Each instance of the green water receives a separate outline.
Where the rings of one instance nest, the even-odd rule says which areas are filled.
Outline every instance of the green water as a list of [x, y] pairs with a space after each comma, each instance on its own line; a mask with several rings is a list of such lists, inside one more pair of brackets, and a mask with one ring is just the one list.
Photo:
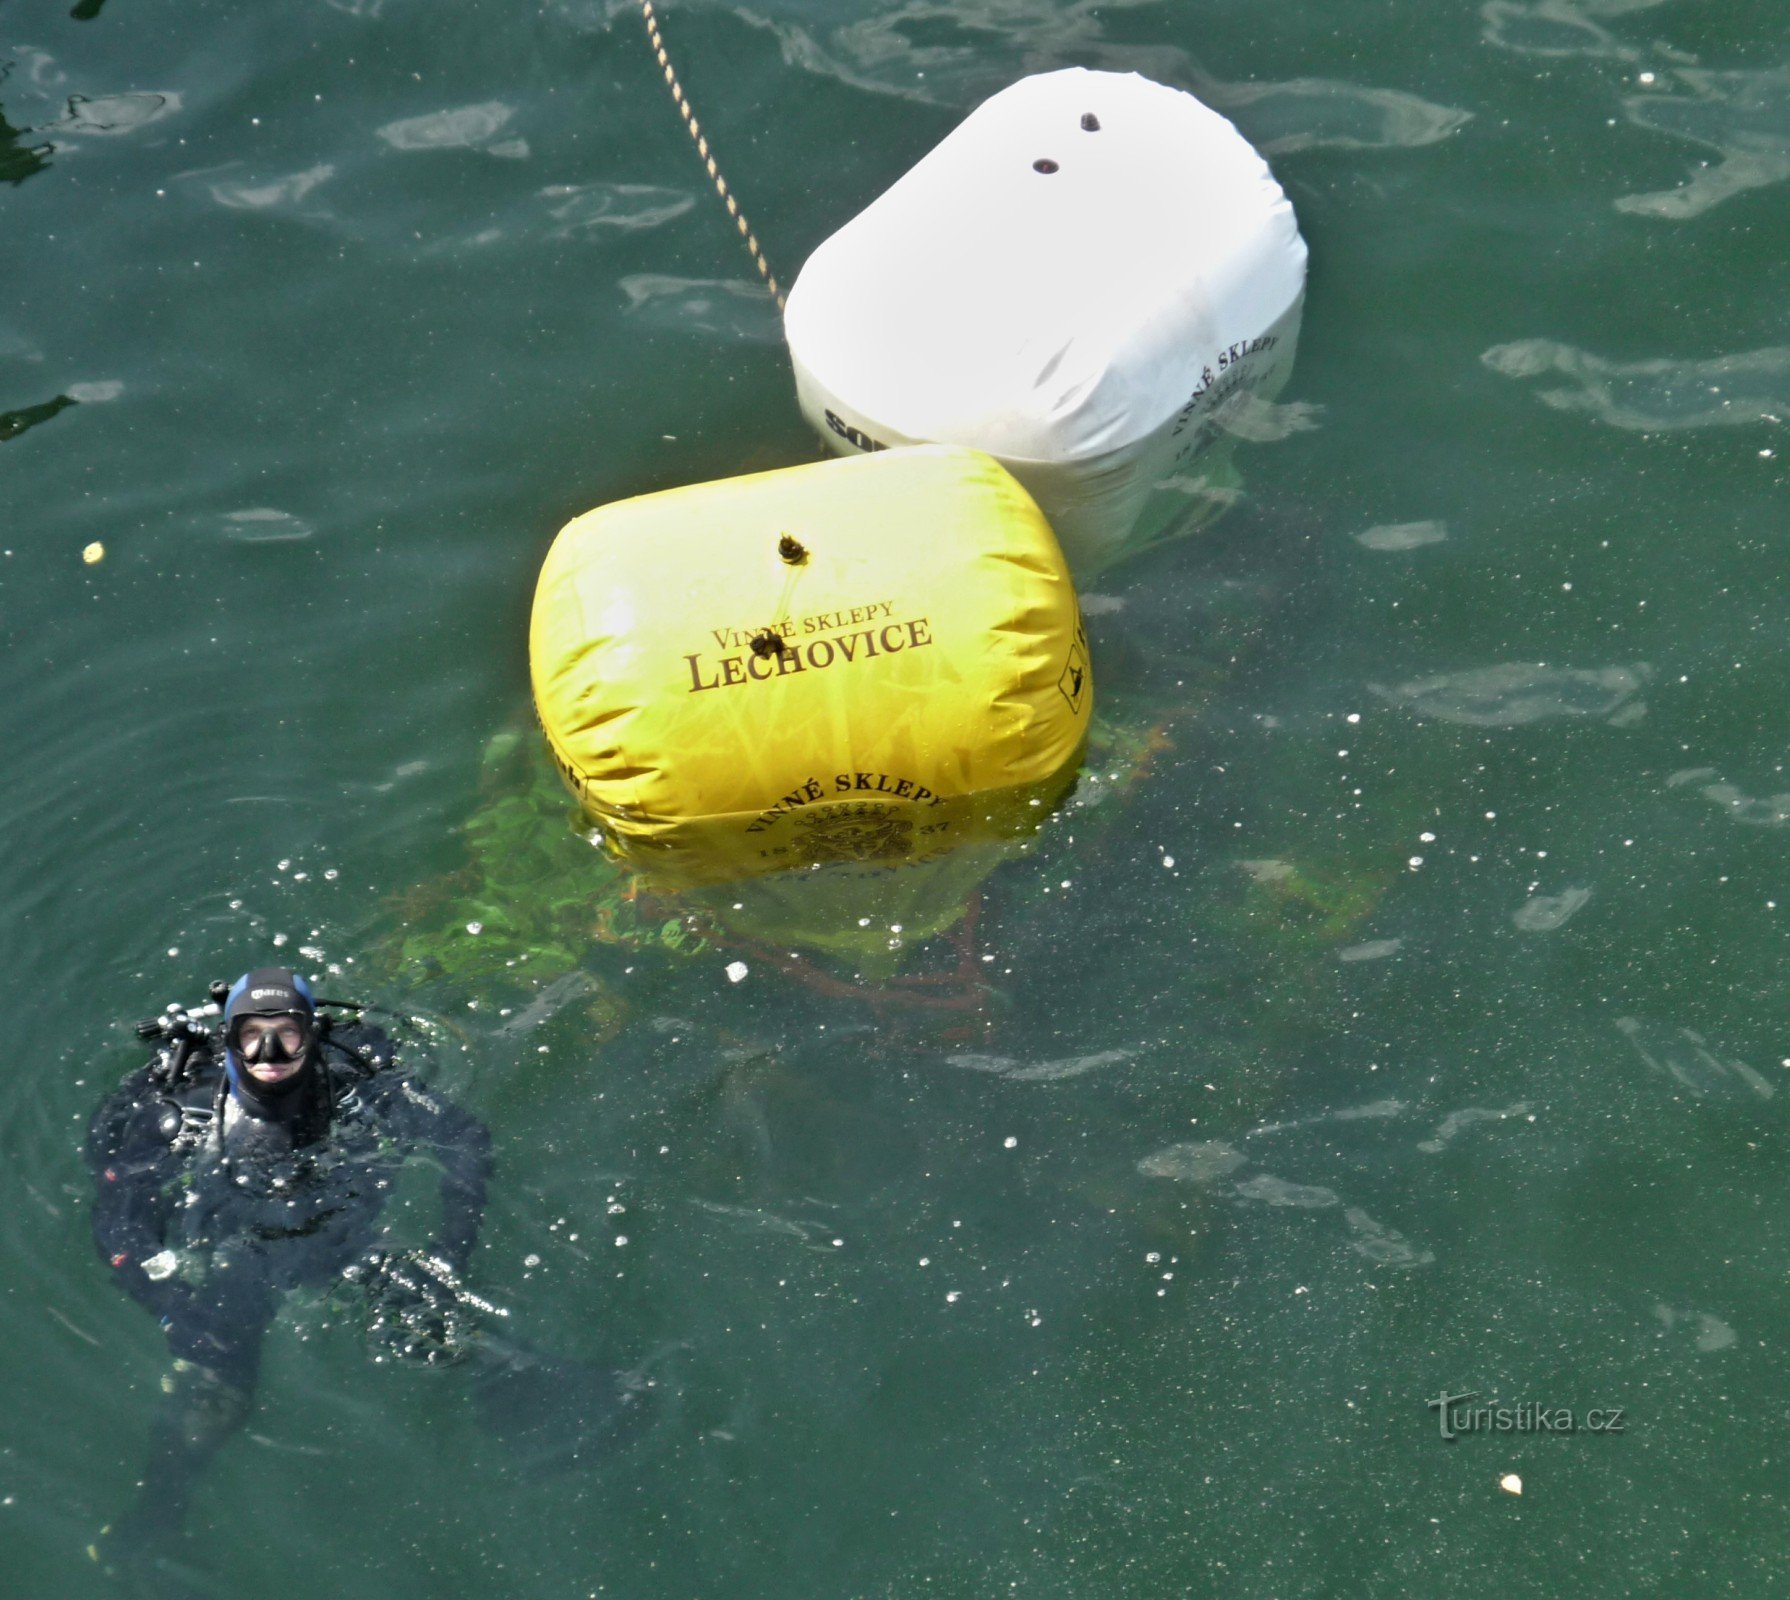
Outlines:
[[[777, 329], [668, 105], [629, 6], [344, 0], [247, 9], [201, 0], [0, 4], [0, 435], [1, 1009], [11, 1037], [0, 1093], [0, 1558], [16, 1595], [107, 1593], [84, 1548], [131, 1495], [166, 1357], [153, 1321], [115, 1292], [89, 1243], [79, 1139], [92, 1105], [138, 1059], [123, 1020], [282, 952], [351, 994], [416, 1004], [437, 1021], [434, 1078], [491, 1124], [500, 1162], [474, 1278], [540, 1344], [607, 1365], [655, 1359], [666, 1398], [646, 1432], [588, 1471], [536, 1481], [480, 1431], [458, 1375], [379, 1366], [314, 1304], [295, 1304], [269, 1340], [259, 1410], [190, 1522], [189, 1581], [224, 1595], [1307, 1596], [1779, 1593], [1789, 1548], [1781, 1441], [1787, 1147], [1785, 458], [1790, 451], [1790, 26], [1773, 4], [1058, 3], [669, 5], [664, 24], [698, 111], [783, 276], [981, 99], [1021, 73], [1072, 64], [1139, 70], [1206, 95], [1270, 154], [1313, 251], [1304, 338], [1273, 438], [1240, 451], [1245, 497], [1214, 530], [1105, 575], [1089, 605], [1102, 707], [1126, 730], [1112, 792], [989, 879], [969, 938], [913, 953], [917, 974], [977, 966], [994, 992], [959, 1007], [868, 1000], [721, 931], [635, 914], [584, 847], [551, 829], [512, 865], [490, 817], [531, 807], [524, 624], [537, 562], [567, 516], [624, 494], [812, 458]], [[1440, 1436], [1431, 1396], [1625, 1410], [1622, 1434]], [[483, 964], [450, 934], [480, 894], [517, 922]], [[551, 972], [567, 1001], [527, 1012]]]

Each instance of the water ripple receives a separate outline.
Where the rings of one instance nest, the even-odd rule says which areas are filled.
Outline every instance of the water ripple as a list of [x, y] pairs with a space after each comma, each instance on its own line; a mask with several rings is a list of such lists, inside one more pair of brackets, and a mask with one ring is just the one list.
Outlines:
[[1592, 890], [1581, 887], [1571, 887], [1556, 895], [1533, 896], [1512, 914], [1512, 922], [1519, 931], [1530, 933], [1552, 932], [1560, 928], [1592, 898]]
[[236, 543], [259, 544], [303, 541], [313, 537], [314, 531], [310, 525], [287, 511], [268, 507], [252, 507], [225, 513], [226, 537]]
[[1405, 551], [1444, 541], [1447, 537], [1446, 522], [1430, 519], [1402, 523], [1374, 525], [1354, 535], [1355, 541], [1367, 549], [1383, 552]]
[[1540, 663], [1507, 663], [1429, 677], [1394, 686], [1369, 683], [1370, 691], [1386, 702], [1407, 708], [1420, 717], [1471, 726], [1499, 727], [1523, 725], [1559, 717], [1598, 717], [1616, 726], [1629, 726], [1645, 715], [1640, 693], [1652, 670], [1641, 664], [1593, 669], [1556, 668]]
[[1664, 0], [1559, 0], [1538, 0], [1534, 3], [1519, 3], [1515, 0], [1492, 0], [1482, 7], [1485, 40], [1494, 46], [1520, 54], [1558, 58], [1577, 56], [1633, 61], [1639, 52], [1619, 42], [1596, 18], [1619, 16], [1659, 6]]
[[1396, 1230], [1377, 1221], [1360, 1208], [1349, 1207], [1344, 1210], [1344, 1219], [1351, 1235], [1350, 1248], [1378, 1265], [1406, 1268], [1432, 1265], [1436, 1259], [1433, 1252], [1414, 1245]]
[[1508, 1107], [1496, 1109], [1475, 1107], [1467, 1107], [1447, 1115], [1437, 1127], [1430, 1138], [1419, 1142], [1415, 1148], [1427, 1154], [1438, 1154], [1445, 1150], [1465, 1129], [1476, 1124], [1503, 1121], [1512, 1117], [1529, 1115], [1532, 1103], [1525, 1101], [1519, 1101]]
[[1308, 402], [1273, 403], [1253, 394], [1240, 391], [1219, 407], [1215, 420], [1222, 431], [1247, 442], [1260, 443], [1276, 442], [1300, 433], [1314, 431], [1322, 426], [1324, 405]]
[[553, 185], [539, 192], [557, 226], [549, 236], [556, 239], [567, 239], [601, 230], [636, 232], [654, 228], [689, 211], [695, 205], [695, 196], [687, 191], [641, 184], [603, 182], [575, 185]]
[[1553, 409], [1586, 412], [1609, 426], [1644, 432], [1781, 422], [1790, 402], [1790, 346], [1769, 347], [1700, 360], [1649, 359], [1635, 362], [1610, 361], [1573, 346], [1546, 339], [1529, 339], [1493, 346], [1481, 354], [1482, 363], [1502, 375], [1518, 380], [1559, 375], [1576, 387], [1540, 389], [1537, 397]]
[[267, 210], [296, 204], [332, 177], [337, 170], [333, 164], [321, 163], [304, 170], [263, 182], [223, 182], [207, 185], [212, 196], [219, 204], [235, 209]]
[[407, 151], [490, 148], [488, 142], [507, 125], [514, 114], [514, 107], [500, 101], [490, 101], [398, 120], [377, 129], [378, 136], [395, 149]]
[[[1372, 149], [1426, 145], [1448, 137], [1470, 120], [1472, 113], [1397, 90], [1322, 78], [1301, 78], [1270, 82], [1225, 82], [1202, 72], [1184, 50], [1173, 46], [1122, 42], [1106, 36], [1106, 18], [1122, 7], [1085, 0], [982, 0], [952, 5], [941, 0], [909, 0], [840, 26], [814, 19], [806, 24], [743, 7], [735, 14], [774, 33], [789, 66], [841, 80], [861, 90], [928, 103], [967, 107], [1017, 76], [1073, 66], [1137, 72], [1161, 82], [1188, 86], [1201, 99], [1225, 112], [1240, 112], [1248, 137], [1269, 155], [1321, 148]], [[1155, 4], [1158, 0], [1121, 0], [1124, 7]]]
[[1017, 1081], [1054, 1081], [1075, 1077], [1109, 1066], [1121, 1065], [1133, 1059], [1138, 1052], [1134, 1049], [1113, 1049], [1084, 1055], [1036, 1063], [1027, 1063], [1014, 1058], [970, 1053], [957, 1053], [944, 1058], [949, 1065], [1008, 1078]]
[[1744, 191], [1781, 182], [1790, 177], [1790, 66], [1764, 71], [1713, 71], [1685, 67], [1676, 76], [1692, 93], [1685, 95], [1644, 94], [1624, 99], [1624, 111], [1633, 123], [1716, 152], [1722, 158], [1714, 165], [1701, 165], [1683, 185], [1669, 190], [1631, 194], [1614, 201], [1618, 211], [1678, 221], [1692, 218]]
[[1653, 1310], [1661, 1326], [1661, 1337], [1675, 1333], [1681, 1323], [1691, 1330], [1695, 1351], [1700, 1354], [1708, 1354], [1729, 1348], [1737, 1342], [1736, 1330], [1723, 1319], [1712, 1314], [1689, 1309], [1683, 1310], [1658, 1302]]
[[1212, 1140], [1172, 1145], [1146, 1156], [1138, 1162], [1138, 1170], [1144, 1176], [1203, 1184], [1215, 1182], [1246, 1164], [1247, 1158], [1233, 1146], [1223, 1141]]
[[715, 335], [725, 339], [759, 343], [781, 343], [781, 321], [769, 291], [760, 283], [743, 279], [706, 279], [657, 274], [633, 274], [618, 280], [627, 300], [623, 315], [638, 317], [644, 325], [674, 331]]
[[[1400, 1231], [1378, 1221], [1360, 1207], [1346, 1204], [1341, 1194], [1328, 1186], [1293, 1182], [1259, 1170], [1227, 1187], [1232, 1199], [1277, 1210], [1306, 1211], [1341, 1210], [1349, 1249], [1377, 1265], [1404, 1269], [1434, 1264], [1434, 1253], [1411, 1243]], [[1214, 1187], [1247, 1164], [1247, 1156], [1222, 1139], [1169, 1146], [1139, 1160], [1136, 1168], [1142, 1176]], [[1359, 1116], [1399, 1115], [1405, 1108], [1397, 1101], [1388, 1101], [1356, 1111]], [[1280, 1126], [1297, 1127], [1347, 1114], [1333, 1113]]]
[[1678, 788], [1697, 783], [1699, 794], [1725, 811], [1732, 820], [1747, 826], [1770, 827], [1781, 826], [1790, 821], [1790, 791], [1763, 796], [1752, 796], [1734, 784], [1722, 779], [1716, 769], [1705, 767], [1677, 772], [1667, 779], [1666, 788]]
[[1447, 139], [1472, 119], [1471, 111], [1434, 103], [1405, 92], [1327, 79], [1305, 78], [1262, 84], [1201, 83], [1198, 92], [1224, 111], [1247, 110], [1250, 138], [1269, 155], [1323, 148], [1358, 150], [1419, 147]]
[[54, 134], [72, 134], [84, 136], [112, 136], [127, 135], [177, 113], [183, 104], [179, 93], [134, 91], [110, 96], [89, 97], [78, 95], [69, 98], [66, 117], [44, 131]]
[[1721, 1057], [1700, 1033], [1636, 1017], [1621, 1017], [1614, 1024], [1651, 1072], [1674, 1081], [1697, 1099], [1739, 1100], [1748, 1094], [1767, 1100], [1776, 1096], [1777, 1088], [1756, 1070], [1738, 1059]]

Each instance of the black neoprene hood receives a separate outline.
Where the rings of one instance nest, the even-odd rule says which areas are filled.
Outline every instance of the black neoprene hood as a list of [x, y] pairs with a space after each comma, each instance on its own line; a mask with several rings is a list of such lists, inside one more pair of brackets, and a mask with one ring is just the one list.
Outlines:
[[294, 1013], [305, 1016], [313, 1015], [314, 1007], [307, 988], [291, 969], [265, 968], [250, 972], [239, 982], [231, 999], [225, 1021], [227, 1027], [241, 1016]]

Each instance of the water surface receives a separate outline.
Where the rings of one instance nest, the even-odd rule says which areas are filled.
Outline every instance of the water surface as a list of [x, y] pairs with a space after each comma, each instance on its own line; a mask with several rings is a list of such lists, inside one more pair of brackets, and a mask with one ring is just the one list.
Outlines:
[[[654, 1428], [599, 1468], [536, 1482], [480, 1431], [456, 1375], [377, 1366], [314, 1305], [294, 1305], [270, 1342], [260, 1410], [191, 1525], [190, 1563], [226, 1593], [984, 1596], [1767, 1593], [1786, 1556], [1780, 1442], [1786, 1140], [1784, 471], [1790, 398], [1790, 35], [1778, 8], [1612, 0], [1221, 4], [673, 4], [661, 14], [695, 106], [782, 275], [981, 99], [1022, 73], [1073, 64], [1139, 71], [1202, 93], [1270, 155], [1312, 247], [1312, 281], [1287, 416], [1238, 449], [1243, 495], [1212, 531], [1105, 574], [1088, 606], [1113, 765], [981, 897], [973, 934], [911, 955], [917, 974], [980, 968], [996, 995], [982, 1006], [871, 1003], [739, 934], [648, 922], [552, 853], [519, 859], [533, 787], [523, 632], [536, 565], [567, 517], [620, 495], [811, 459], [771, 306], [711, 197], [627, 5], [341, 0], [249, 12], [205, 0], [13, 1], [0, 11], [0, 202], [9, 292], [0, 304], [0, 613], [8, 664], [0, 724], [0, 1006], [13, 1038], [0, 1105], [0, 1319], [10, 1351], [0, 1539], [18, 1593], [102, 1593], [84, 1548], [131, 1492], [165, 1359], [158, 1331], [111, 1287], [89, 1244], [79, 1140], [89, 1110], [135, 1059], [125, 1020], [281, 951], [351, 994], [415, 1004], [436, 1021], [435, 1078], [492, 1125], [501, 1162], [475, 1276], [543, 1344], [614, 1365], [658, 1354], [668, 1399]], [[1427, 1397], [1626, 1409], [1621, 1436], [1440, 1437]]]

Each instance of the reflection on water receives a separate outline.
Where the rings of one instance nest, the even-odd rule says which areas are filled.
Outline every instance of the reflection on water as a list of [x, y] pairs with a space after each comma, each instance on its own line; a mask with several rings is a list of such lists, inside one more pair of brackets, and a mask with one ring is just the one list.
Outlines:
[[1187, 56], [1176, 47], [1118, 43], [1107, 38], [1102, 13], [1155, 4], [1157, 0], [1121, 0], [1119, 7], [1098, 7], [1093, 0], [977, 0], [960, 6], [936, 0], [895, 0], [869, 15], [860, 12], [841, 25], [826, 0], [799, 0], [798, 4], [740, 7], [741, 18], [776, 34], [785, 62], [799, 70], [831, 76], [863, 91], [964, 108], [1017, 76], [1079, 65], [1110, 70], [1133, 70], [1171, 84], [1185, 78]]
[[1082, 1076], [1087, 1073], [1121, 1065], [1133, 1059], [1138, 1054], [1134, 1048], [1104, 1050], [1046, 1062], [1027, 1062], [1004, 1056], [964, 1053], [946, 1055], [945, 1064], [1021, 1082], [1055, 1081]]
[[[1265, 1171], [1256, 1171], [1224, 1188], [1231, 1199], [1280, 1211], [1300, 1212], [1341, 1210], [1347, 1248], [1376, 1265], [1403, 1270], [1434, 1265], [1435, 1252], [1411, 1242], [1402, 1232], [1374, 1218], [1362, 1207], [1348, 1204], [1337, 1190], [1326, 1185], [1292, 1181]], [[1221, 1139], [1170, 1146], [1139, 1160], [1138, 1171], [1145, 1177], [1189, 1183], [1211, 1189], [1227, 1180], [1250, 1163], [1247, 1156]], [[1360, 1110], [1363, 1117], [1397, 1116], [1404, 1108], [1395, 1101]]]
[[133, 91], [124, 93], [93, 97], [79, 95], [69, 96], [65, 115], [43, 131], [57, 134], [106, 137], [128, 135], [178, 113], [183, 106], [180, 93]]
[[1412, 1243], [1399, 1231], [1374, 1219], [1359, 1207], [1346, 1207], [1343, 1217], [1350, 1233], [1349, 1248], [1376, 1265], [1399, 1268], [1412, 1268], [1432, 1265], [1437, 1259], [1432, 1251]]
[[1444, 541], [1449, 536], [1446, 523], [1435, 518], [1394, 524], [1377, 524], [1353, 535], [1356, 541], [1367, 549], [1385, 552], [1405, 551]]
[[1334, 1190], [1323, 1186], [1294, 1183], [1271, 1175], [1259, 1173], [1236, 1184], [1234, 1192], [1240, 1198], [1278, 1208], [1323, 1209], [1340, 1205], [1340, 1198]]
[[310, 540], [314, 532], [310, 525], [289, 512], [269, 507], [253, 507], [225, 513], [225, 536], [234, 542], [254, 544]]
[[560, 976], [545, 984], [526, 1005], [518, 1009], [510, 1008], [511, 1013], [498, 1029], [499, 1034], [518, 1038], [549, 1022], [567, 1007], [578, 1001], [597, 994], [601, 988], [595, 978], [583, 970], [574, 970]]
[[781, 344], [782, 322], [772, 295], [762, 283], [749, 279], [695, 278], [645, 273], [624, 276], [618, 283], [626, 298], [625, 313], [645, 326], [677, 332], [705, 334], [730, 341]]
[[1653, 1308], [1661, 1327], [1661, 1337], [1676, 1336], [1681, 1328], [1690, 1337], [1698, 1354], [1708, 1354], [1727, 1349], [1736, 1343], [1738, 1336], [1734, 1328], [1721, 1318], [1710, 1313], [1673, 1308], [1662, 1303]]
[[491, 153], [499, 153], [489, 142], [513, 119], [515, 108], [503, 102], [493, 101], [397, 120], [377, 129], [378, 136], [395, 149], [405, 151], [488, 148]]
[[976, 0], [971, 4], [946, 4], [939, 0], [897, 0], [875, 14], [833, 25], [828, 7], [813, 0], [740, 8], [741, 18], [774, 31], [789, 66], [834, 77], [860, 90], [964, 108], [1018, 76], [1076, 66], [1137, 73], [1184, 88], [1240, 121], [1252, 142], [1269, 154], [1326, 148], [1354, 150], [1427, 145], [1446, 138], [1470, 120], [1471, 112], [1429, 102], [1412, 93], [1334, 79], [1298, 78], [1275, 82], [1225, 81], [1206, 73], [1189, 53], [1176, 46], [1130, 42], [1114, 37], [1108, 21], [1129, 9], [1156, 6], [1161, 0], [1123, 0], [1115, 6], [1088, 0]]
[[1376, 961], [1388, 958], [1396, 954], [1404, 945], [1403, 937], [1368, 941], [1344, 947], [1337, 951], [1337, 959], [1344, 962]]
[[1599, 20], [1620, 18], [1659, 6], [1663, 0], [1493, 0], [1482, 9], [1487, 43], [1521, 54], [1544, 57], [1588, 57], [1636, 65], [1632, 80], [1641, 90], [1621, 99], [1622, 110], [1633, 125], [1714, 151], [1717, 160], [1703, 160], [1680, 187], [1626, 194], [1613, 201], [1617, 211], [1678, 222], [1695, 218], [1738, 194], [1790, 179], [1790, 67], [1717, 71], [1699, 65], [1697, 57], [1654, 40], [1647, 50], [1621, 39]]
[[1644, 1018], [1628, 1016], [1616, 1019], [1615, 1026], [1649, 1070], [1658, 1077], [1676, 1083], [1696, 1099], [1742, 1101], [1750, 1097], [1768, 1101], [1776, 1096], [1777, 1087], [1741, 1059], [1719, 1056], [1700, 1032]]
[[1404, 1116], [1411, 1108], [1399, 1098], [1387, 1098], [1364, 1104], [1338, 1108], [1311, 1116], [1261, 1125], [1250, 1130], [1246, 1137], [1255, 1138], [1316, 1126], [1363, 1121], [1387, 1120]]
[[1668, 789], [1695, 785], [1698, 793], [1719, 807], [1733, 820], [1746, 826], [1775, 827], [1790, 823], [1790, 791], [1760, 796], [1751, 795], [1734, 783], [1722, 779], [1717, 769], [1705, 767], [1679, 771], [1668, 777], [1666, 784]]
[[1323, 79], [1297, 79], [1276, 83], [1248, 84], [1201, 81], [1195, 92], [1242, 122], [1254, 143], [1270, 155], [1317, 149], [1359, 150], [1420, 147], [1447, 139], [1471, 121], [1471, 111], [1435, 104], [1407, 92]]
[[1634, 362], [1611, 361], [1570, 345], [1544, 339], [1528, 339], [1490, 347], [1480, 358], [1490, 369], [1513, 379], [1564, 377], [1576, 386], [1540, 388], [1536, 396], [1555, 410], [1586, 412], [1607, 425], [1644, 432], [1781, 422], [1790, 412], [1790, 346], [1769, 347], [1703, 359], [1678, 360], [1657, 358]]
[[1519, 53], [1548, 57], [1587, 56], [1621, 60], [1634, 60], [1640, 52], [1619, 42], [1597, 19], [1623, 16], [1662, 5], [1665, 0], [1490, 0], [1482, 9], [1487, 43]]
[[1200, 1141], [1167, 1147], [1141, 1159], [1138, 1164], [1138, 1171], [1146, 1177], [1170, 1179], [1200, 1184], [1214, 1183], [1246, 1164], [1247, 1158], [1232, 1146], [1222, 1141]]
[[[182, 94], [172, 91], [131, 91], [98, 95], [81, 93], [59, 96], [69, 77], [46, 51], [28, 46], [13, 46], [10, 60], [0, 61], [0, 87], [7, 84], [18, 65], [26, 70], [16, 86], [45, 106], [45, 114], [26, 127], [15, 127], [0, 110], [0, 181], [16, 184], [48, 167], [56, 150], [70, 148], [70, 141], [130, 135], [182, 111]], [[49, 108], [60, 97], [60, 113], [51, 113]], [[98, 15], [97, 5], [87, 16]], [[71, 15], [82, 16], [79, 6]]]
[[603, 182], [552, 186], [540, 191], [557, 226], [550, 236], [562, 240], [602, 230], [637, 232], [657, 227], [689, 211], [697, 202], [693, 192], [642, 184]]
[[1439, 1123], [1431, 1137], [1418, 1143], [1416, 1148], [1427, 1154], [1440, 1154], [1464, 1131], [1475, 1124], [1500, 1122], [1516, 1116], [1526, 1116], [1533, 1122], [1530, 1101], [1519, 1101], [1506, 1108], [1496, 1109], [1469, 1107], [1450, 1113]]
[[208, 187], [213, 199], [220, 204], [234, 209], [265, 210], [296, 204], [334, 176], [337, 167], [329, 163], [319, 163], [304, 170], [266, 181], [235, 181], [210, 183]]
[[1586, 717], [1606, 720], [1613, 726], [1630, 726], [1646, 713], [1640, 692], [1652, 674], [1643, 664], [1592, 669], [1559, 668], [1540, 663], [1509, 663], [1428, 677], [1393, 686], [1369, 682], [1368, 689], [1387, 703], [1407, 708], [1422, 718], [1482, 727], [1517, 726], [1559, 717]]
[[1275, 403], [1256, 394], [1239, 391], [1215, 413], [1220, 431], [1249, 443], [1268, 443], [1275, 442], [1322, 427], [1323, 406], [1307, 402]]
[[1572, 887], [1554, 895], [1533, 895], [1511, 915], [1513, 924], [1519, 931], [1527, 933], [1549, 933], [1559, 929], [1590, 901], [1593, 892], [1588, 888]]
[[1670, 190], [1626, 195], [1614, 202], [1620, 211], [1671, 220], [1691, 219], [1742, 192], [1790, 179], [1790, 66], [1764, 71], [1712, 71], [1682, 66], [1675, 75], [1689, 95], [1646, 94], [1628, 97], [1623, 104], [1629, 119], [1644, 128], [1676, 137], [1716, 152], [1720, 158], [1713, 166], [1703, 162], [1684, 185]]

